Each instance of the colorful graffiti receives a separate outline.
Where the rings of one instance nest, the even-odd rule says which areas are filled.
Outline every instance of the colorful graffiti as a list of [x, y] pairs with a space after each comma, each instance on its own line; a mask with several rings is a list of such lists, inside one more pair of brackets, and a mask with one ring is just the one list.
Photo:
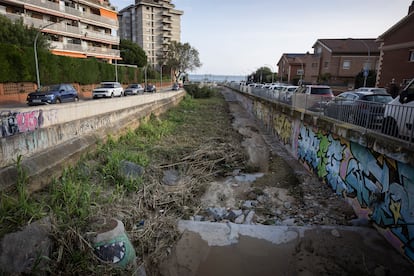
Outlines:
[[297, 156], [300, 161], [332, 187], [335, 192], [345, 197], [348, 201], [352, 201], [358, 205], [357, 212], [359, 216], [368, 216], [376, 225], [393, 238], [389, 239], [395, 247], [399, 249], [414, 262], [414, 169], [408, 165], [394, 160], [356, 143], [347, 141], [343, 139], [321, 131], [315, 132], [312, 128], [301, 125], [298, 135]]
[[37, 111], [21, 112], [3, 111], [0, 115], [0, 126], [1, 128], [0, 137], [6, 137], [29, 131], [33, 131], [40, 127], [43, 123], [42, 110], [35, 110]]
[[287, 116], [283, 114], [278, 114], [273, 120], [273, 128], [276, 133], [281, 141], [286, 145], [291, 144], [292, 132], [292, 125], [290, 117]]

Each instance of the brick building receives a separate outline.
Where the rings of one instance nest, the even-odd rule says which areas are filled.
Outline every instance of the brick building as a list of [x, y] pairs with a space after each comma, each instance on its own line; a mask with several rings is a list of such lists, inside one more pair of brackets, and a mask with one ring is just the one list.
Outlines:
[[414, 0], [408, 10], [408, 14], [384, 33], [377, 38], [377, 42], [380, 43], [380, 55], [381, 57], [379, 67], [379, 72], [377, 76], [377, 86], [385, 87], [389, 85], [394, 78], [396, 84], [402, 86], [414, 77]]

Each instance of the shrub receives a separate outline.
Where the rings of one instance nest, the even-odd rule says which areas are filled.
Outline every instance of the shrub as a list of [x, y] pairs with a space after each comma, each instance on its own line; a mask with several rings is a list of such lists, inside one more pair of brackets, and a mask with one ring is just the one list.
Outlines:
[[185, 85], [184, 88], [188, 94], [189, 94], [194, 98], [208, 98], [213, 97], [216, 93], [216, 89], [211, 87], [205, 86], [200, 87], [199, 85], [195, 84], [188, 84], [190, 85]]

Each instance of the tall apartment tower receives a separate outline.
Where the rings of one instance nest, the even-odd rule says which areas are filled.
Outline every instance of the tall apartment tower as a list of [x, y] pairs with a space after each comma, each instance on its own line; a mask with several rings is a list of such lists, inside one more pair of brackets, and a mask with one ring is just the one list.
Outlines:
[[22, 19], [25, 25], [36, 27], [49, 36], [51, 40], [51, 50], [52, 54], [82, 58], [94, 57], [107, 62], [120, 59], [118, 28], [117, 12], [110, 4], [108, 0], [0, 0], [0, 14], [5, 16], [13, 20]]
[[184, 12], [175, 9], [175, 5], [171, 3], [171, 0], [136, 0], [135, 5], [131, 5], [119, 11], [118, 17], [120, 26], [120, 35], [121, 39], [127, 39], [140, 45], [147, 55], [149, 63], [155, 68], [159, 68], [159, 58], [166, 49], [167, 45], [172, 41], [180, 42], [181, 32], [181, 16]]

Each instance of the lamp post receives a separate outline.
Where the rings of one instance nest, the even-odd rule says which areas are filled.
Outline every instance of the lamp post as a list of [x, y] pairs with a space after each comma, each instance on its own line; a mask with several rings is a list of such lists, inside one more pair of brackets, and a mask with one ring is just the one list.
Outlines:
[[[363, 87], [366, 87], [367, 79], [369, 72], [370, 66], [370, 49], [366, 42], [363, 40], [358, 40], [362, 43], [363, 43], [366, 48], [367, 48], [368, 54], [367, 64], [364, 64], [364, 70], [363, 75], [364, 73], [364, 83]], [[368, 66], [369, 68], [367, 68]]]
[[59, 23], [57, 22], [53, 22], [41, 27], [40, 27], [35, 37], [34, 42], [34, 52], [35, 58], [36, 74], [37, 86], [37, 90], [40, 90], [40, 84], [39, 67], [38, 63], [37, 46], [37, 41], [40, 34], [42, 30], [54, 24]]
[[[115, 81], [118, 82], [118, 66], [117, 59], [115, 59]], [[119, 53], [127, 51], [128, 50], [119, 50]]]

